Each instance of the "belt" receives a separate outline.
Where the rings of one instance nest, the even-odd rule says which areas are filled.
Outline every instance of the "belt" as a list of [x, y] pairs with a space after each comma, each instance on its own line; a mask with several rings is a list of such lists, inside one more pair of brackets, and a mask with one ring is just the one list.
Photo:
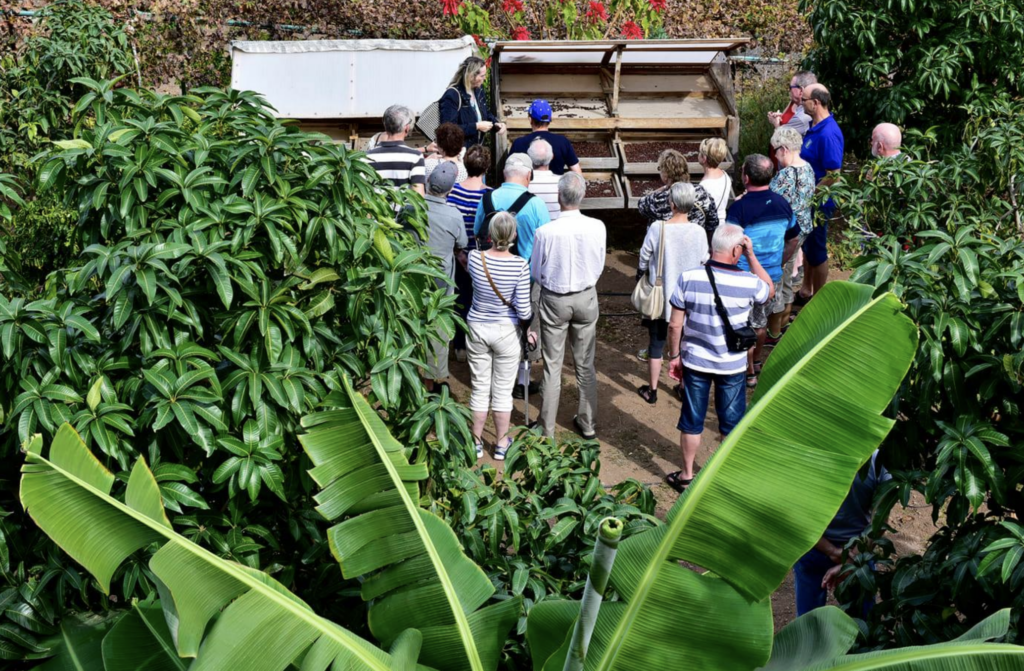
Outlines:
[[575, 295], [592, 290], [597, 285], [592, 285], [581, 290], [573, 292], [560, 293], [549, 289], [541, 284], [541, 289], [542, 293], [546, 293], [558, 296], [570, 296]]

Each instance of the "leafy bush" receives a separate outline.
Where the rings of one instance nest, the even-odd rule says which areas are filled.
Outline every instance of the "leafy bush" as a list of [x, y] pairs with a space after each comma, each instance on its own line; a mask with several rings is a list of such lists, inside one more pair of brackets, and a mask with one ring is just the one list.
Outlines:
[[[436, 262], [394, 222], [395, 208], [418, 203], [418, 198], [389, 186], [356, 154], [275, 120], [255, 94], [209, 90], [179, 97], [111, 88], [110, 82], [83, 81], [93, 102], [77, 105], [82, 136], [54, 147], [42, 159], [38, 185], [77, 210], [83, 250], [66, 271], [50, 275], [42, 296], [18, 295], [8, 285], [0, 296], [0, 398], [6, 428], [2, 448], [8, 474], [20, 443], [38, 431], [49, 437], [62, 422], [71, 422], [123, 481], [134, 458], [143, 454], [153, 470], [165, 503], [190, 538], [220, 555], [262, 570], [336, 608], [340, 577], [317, 560], [327, 553], [327, 541], [309, 493], [308, 464], [295, 450], [298, 421], [347, 375], [362, 384], [393, 423], [420, 437], [408, 443], [418, 457], [452, 467], [469, 463], [464, 410], [428, 400], [418, 375], [427, 331], [452, 332], [452, 299], [435, 288]], [[68, 608], [95, 609], [108, 603], [61, 560], [52, 568], [43, 560], [52, 547], [33, 538], [13, 539], [24, 526], [8, 482], [0, 506], [12, 515], [3, 521], [9, 546], [18, 546], [9, 584], [44, 585], [56, 615]], [[118, 572], [116, 598], [122, 602], [152, 591], [152, 578], [143, 565], [131, 560]], [[450, 426], [429, 449], [424, 442], [439, 417]]]
[[768, 120], [767, 113], [782, 110], [789, 104], [788, 86], [792, 73], [786, 70], [750, 68], [742, 71], [737, 96], [737, 105], [742, 131], [739, 141], [739, 154], [736, 158], [737, 166], [734, 170], [738, 183], [740, 172], [739, 166], [748, 154], [767, 154], [770, 149], [770, 139], [775, 129]]
[[830, 88], [847, 135], [847, 146], [866, 146], [873, 124], [883, 121], [923, 129], [934, 127], [947, 143], [956, 143], [962, 128], [971, 115], [966, 106], [989, 101], [1005, 91], [1018, 96], [1022, 91], [1024, 64], [1024, 15], [1019, 4], [992, 0], [976, 2], [920, 2], [901, 0], [800, 0], [800, 11], [808, 12], [816, 47], [809, 54], [809, 65]]
[[529, 662], [525, 641], [526, 619], [534, 604], [550, 598], [569, 598], [581, 595], [589, 570], [595, 535], [602, 519], [611, 515], [624, 523], [623, 538], [661, 523], [654, 516], [656, 502], [650, 490], [632, 478], [606, 491], [600, 480], [599, 445], [575, 439], [556, 445], [554, 440], [523, 430], [517, 435], [509, 451], [501, 474], [491, 466], [448, 473], [435, 491], [433, 510], [445, 517], [461, 541], [468, 556], [484, 569], [497, 587], [498, 598], [524, 597], [524, 613], [514, 636], [505, 647], [505, 666], [510, 669], [528, 668]]
[[933, 129], [911, 133], [911, 153], [922, 160], [883, 160], [866, 163], [860, 176], [844, 179], [831, 190], [854, 227], [865, 227], [880, 235], [857, 261], [853, 278], [899, 295], [922, 333], [922, 347], [893, 407], [899, 420], [882, 453], [895, 478], [884, 486], [878, 518], [885, 519], [895, 502], [907, 503], [913, 490], [921, 492], [933, 509], [933, 518], [944, 522], [922, 556], [898, 557], [891, 570], [877, 574], [877, 584], [863, 585], [869, 592], [879, 591], [884, 599], [870, 614], [869, 645], [932, 643], [955, 636], [999, 608], [1014, 607], [1011, 635], [1022, 641], [1021, 613], [1024, 608], [1024, 552], [1016, 522], [1024, 510], [1024, 498], [1019, 485], [1024, 478], [1024, 420], [1021, 403], [1024, 384], [1024, 247], [1016, 204], [1020, 197], [1017, 178], [1024, 163], [1024, 125], [1019, 104], [997, 99], [984, 107], [974, 107], [962, 142], [950, 148]]

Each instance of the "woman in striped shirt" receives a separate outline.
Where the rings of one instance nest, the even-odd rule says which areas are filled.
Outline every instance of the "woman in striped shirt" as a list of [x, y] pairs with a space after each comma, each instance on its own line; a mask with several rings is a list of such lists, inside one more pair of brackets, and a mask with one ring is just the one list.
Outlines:
[[[462, 216], [466, 227], [468, 240], [467, 252], [476, 248], [474, 229], [475, 214], [484, 193], [491, 189], [484, 185], [483, 178], [491, 161], [490, 151], [482, 145], [475, 145], [467, 150], [463, 161], [468, 177], [454, 186], [447, 199], [448, 203], [456, 207]], [[456, 291], [459, 297], [457, 305], [460, 317], [466, 320], [473, 297], [473, 286], [466, 269], [466, 256], [463, 252], [459, 257], [455, 275]], [[453, 344], [458, 361], [466, 361], [466, 334], [461, 328], [457, 328]]]
[[495, 246], [484, 252], [475, 249], [469, 253], [468, 268], [473, 287], [473, 299], [467, 320], [469, 328], [468, 353], [471, 376], [470, 408], [473, 415], [472, 429], [478, 459], [483, 456], [482, 433], [489, 409], [493, 412], [497, 440], [493, 457], [502, 461], [512, 440], [507, 436], [512, 408], [512, 393], [521, 353], [521, 333], [525, 331], [531, 319], [529, 266], [525, 260], [509, 251], [516, 237], [516, 218], [507, 212], [498, 212], [491, 221], [488, 229]]

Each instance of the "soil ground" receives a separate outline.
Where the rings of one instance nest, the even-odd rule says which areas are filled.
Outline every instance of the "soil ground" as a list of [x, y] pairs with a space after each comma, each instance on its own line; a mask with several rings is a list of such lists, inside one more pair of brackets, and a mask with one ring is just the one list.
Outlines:
[[[678, 495], [664, 483], [665, 476], [679, 468], [681, 458], [677, 425], [681, 402], [670, 392], [674, 384], [663, 370], [658, 402], [653, 407], [642, 400], [635, 390], [647, 380], [647, 365], [636, 358], [637, 351], [647, 346], [647, 332], [630, 306], [629, 297], [635, 285], [636, 252], [610, 248], [604, 273], [598, 284], [601, 310], [596, 357], [598, 388], [597, 437], [601, 446], [601, 480], [608, 486], [632, 477], [650, 486], [658, 501], [658, 516], [663, 518]], [[930, 518], [930, 507], [919, 498], [911, 500], [911, 508], [894, 508], [889, 522], [896, 531], [891, 537], [899, 553], [921, 553], [926, 540], [937, 530]], [[559, 432], [571, 433], [577, 398], [571, 354], [567, 349], [564, 367], [558, 421]], [[795, 617], [794, 587], [791, 573], [772, 597], [776, 631]], [[696, 464], [704, 464], [721, 442], [712, 400]], [[609, 222], [609, 248], [615, 243], [626, 249], [635, 249], [642, 241], [642, 227], [629, 226], [625, 231]], [[460, 400], [468, 400], [470, 376], [467, 364], [458, 362], [451, 356], [451, 389]], [[495, 438], [490, 421], [484, 436], [487, 453], [483, 461], [502, 467], [490, 457]], [[514, 426], [523, 424], [523, 401], [516, 401], [512, 419]], [[539, 396], [530, 396], [530, 420], [537, 420], [541, 400]], [[849, 272], [831, 271], [830, 280], [845, 279]], [[543, 374], [539, 363], [533, 366], [533, 379], [538, 382]]]

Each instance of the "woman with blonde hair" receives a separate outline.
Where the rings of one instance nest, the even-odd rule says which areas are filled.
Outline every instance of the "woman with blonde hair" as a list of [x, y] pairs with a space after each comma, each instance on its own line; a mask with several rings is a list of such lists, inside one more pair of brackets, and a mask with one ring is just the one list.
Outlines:
[[453, 123], [461, 127], [465, 135], [465, 147], [481, 144], [485, 135], [494, 128], [498, 134], [505, 133], [505, 127], [488, 108], [482, 87], [487, 75], [486, 61], [471, 55], [460, 65], [448, 87], [439, 101], [439, 114], [441, 123]]
[[716, 205], [719, 221], [725, 221], [728, 204], [733, 200], [732, 183], [731, 179], [727, 173], [718, 166], [726, 159], [728, 152], [725, 140], [721, 138], [707, 138], [701, 142], [698, 155], [698, 161], [704, 169], [704, 176], [699, 184], [710, 194]]
[[[640, 199], [638, 206], [639, 212], [651, 223], [667, 220], [673, 215], [670, 200], [670, 190], [672, 185], [678, 182], [690, 183], [689, 167], [685, 157], [678, 151], [668, 148], [659, 155], [657, 167], [664, 186]], [[708, 192], [699, 184], [695, 188], [694, 208], [688, 213], [689, 221], [704, 228], [709, 238], [718, 225], [719, 221], [717, 205]]]
[[804, 240], [813, 229], [811, 202], [814, 195], [816, 181], [812, 166], [800, 156], [803, 140], [803, 136], [795, 128], [784, 126], [775, 130], [770, 141], [779, 168], [770, 184], [770, 189], [788, 200], [800, 228], [800, 245], [784, 266], [780, 289], [776, 294], [770, 313], [767, 329], [766, 344], [776, 344], [781, 337], [783, 329], [788, 322], [797, 288], [803, 283], [803, 257], [801, 249]]
[[649, 330], [648, 364], [649, 368], [649, 383], [638, 388], [637, 393], [650, 405], [657, 403], [657, 394], [662, 365], [662, 356], [667, 336], [672, 307], [669, 301], [677, 286], [683, 272], [698, 266], [707, 260], [709, 246], [704, 229], [689, 221], [688, 214], [691, 210], [696, 194], [696, 187], [688, 182], [676, 182], [669, 190], [672, 216], [663, 222], [656, 222], [650, 226], [640, 252], [639, 273], [647, 274], [649, 282], [654, 285], [661, 279], [665, 297], [664, 313], [656, 318], [642, 320]]
[[509, 251], [516, 238], [517, 218], [508, 212], [498, 212], [488, 225], [493, 247], [485, 251], [474, 250], [469, 253], [468, 268], [473, 285], [473, 300], [467, 319], [469, 330], [467, 347], [471, 378], [470, 408], [473, 416], [472, 430], [478, 459], [484, 454], [482, 434], [489, 410], [493, 413], [496, 436], [494, 459], [503, 460], [511, 442], [508, 433], [513, 402], [512, 395], [522, 348], [521, 334], [525, 332], [532, 318], [529, 266], [526, 260]]

